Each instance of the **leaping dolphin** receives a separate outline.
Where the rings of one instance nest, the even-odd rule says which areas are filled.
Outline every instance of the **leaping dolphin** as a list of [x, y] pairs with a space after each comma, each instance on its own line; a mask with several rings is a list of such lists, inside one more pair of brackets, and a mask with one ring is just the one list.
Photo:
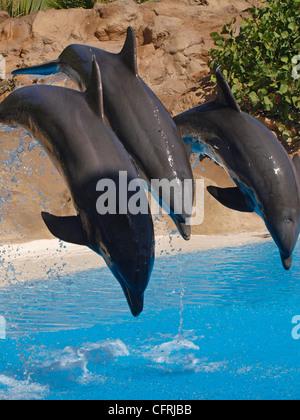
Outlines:
[[217, 71], [218, 93], [216, 100], [196, 107], [175, 117], [174, 120], [186, 142], [191, 144], [192, 152], [205, 154], [214, 159], [225, 168], [237, 186], [236, 188], [226, 188], [208, 187], [208, 191], [223, 205], [237, 211], [258, 213], [263, 219], [280, 252], [283, 265], [287, 271], [291, 268], [293, 251], [299, 235], [300, 225], [300, 159], [297, 154], [292, 161], [283, 147], [272, 133], [263, 125], [250, 115], [242, 112], [224, 76]]
[[114, 213], [99, 214], [95, 205], [101, 194], [95, 190], [99, 181], [105, 179], [112, 180], [118, 188], [119, 176], [120, 171], [127, 171], [128, 183], [139, 177], [131, 158], [120, 141], [105, 122], [103, 106], [101, 76], [97, 62], [93, 61], [87, 91], [81, 92], [65, 88], [43, 85], [20, 88], [8, 96], [0, 105], [0, 121], [7, 124], [23, 126], [38, 139], [64, 177], [69, 187], [78, 215], [74, 217], [57, 217], [47, 213], [42, 213], [44, 221], [52, 234], [64, 241], [87, 246], [104, 258], [108, 266], [121, 285], [133, 315], [138, 316], [143, 308], [143, 297], [151, 275], [154, 261], [154, 232], [152, 218], [150, 213], [132, 215], [129, 211], [125, 214]]
[[[161, 203], [169, 213], [183, 237], [188, 240], [191, 234], [190, 226], [186, 224], [192, 214], [194, 195], [193, 173], [184, 144], [171, 117], [165, 108], [153, 92], [138, 75], [136, 48], [136, 38], [133, 30], [130, 26], [127, 31], [127, 37], [122, 51], [118, 54], [111, 53], [97, 48], [76, 44], [68, 46], [61, 54], [57, 60], [41, 65], [16, 70], [11, 74], [38, 74], [47, 75], [62, 71], [78, 83], [81, 88], [87, 87], [90, 76], [92, 55], [94, 55], [100, 68], [102, 76], [105, 114], [112, 128], [127, 150], [135, 160], [141, 173], [150, 187], [152, 180], [167, 180], [180, 187], [175, 191], [182, 191], [181, 194], [173, 194], [155, 187], [159, 184], [152, 184], [152, 190]], [[183, 181], [190, 180], [189, 184]]]

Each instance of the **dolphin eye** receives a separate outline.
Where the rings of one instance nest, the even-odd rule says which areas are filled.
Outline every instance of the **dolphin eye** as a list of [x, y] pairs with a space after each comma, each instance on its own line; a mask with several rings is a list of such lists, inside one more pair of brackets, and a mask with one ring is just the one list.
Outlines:
[[293, 220], [290, 218], [286, 218], [285, 221], [285, 223], [289, 224], [293, 223]]

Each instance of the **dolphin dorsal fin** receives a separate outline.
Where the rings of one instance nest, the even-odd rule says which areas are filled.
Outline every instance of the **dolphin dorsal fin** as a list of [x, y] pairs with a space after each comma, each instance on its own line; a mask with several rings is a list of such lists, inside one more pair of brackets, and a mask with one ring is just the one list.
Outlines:
[[300, 183], [300, 158], [299, 154], [295, 154], [293, 158], [293, 163], [296, 170], [296, 172]]
[[192, 152], [192, 147], [191, 143], [185, 143], [185, 149], [187, 153], [188, 158], [190, 158], [190, 156]]
[[229, 107], [237, 111], [237, 112], [241, 112], [241, 110], [236, 100], [224, 75], [218, 70], [217, 70], [216, 74], [218, 87], [218, 95], [216, 101], [221, 104], [227, 107]]
[[137, 61], [136, 42], [136, 37], [132, 27], [128, 27], [127, 32], [127, 36], [122, 50], [119, 55], [126, 66], [136, 75], [138, 75]]
[[103, 93], [102, 82], [99, 66], [94, 55], [93, 54], [91, 75], [90, 77], [88, 87], [85, 93], [86, 93], [87, 102], [94, 112], [102, 118], [104, 119]]

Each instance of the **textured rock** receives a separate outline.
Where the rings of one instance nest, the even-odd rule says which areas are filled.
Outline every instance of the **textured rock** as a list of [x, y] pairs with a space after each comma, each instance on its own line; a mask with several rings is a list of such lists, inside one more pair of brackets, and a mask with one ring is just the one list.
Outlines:
[[[64, 48], [71, 43], [81, 43], [88, 44], [116, 52], [121, 48], [127, 28], [130, 24], [137, 34], [139, 47], [138, 54], [141, 75], [150, 86], [163, 85], [156, 90], [158, 94], [164, 94], [164, 88], [173, 83], [174, 76], [184, 82], [179, 86], [189, 88], [193, 84], [196, 76], [201, 77], [207, 73], [208, 51], [214, 45], [209, 33], [215, 30], [220, 30], [228, 18], [238, 18], [245, 9], [258, 2], [254, 0], [212, 0], [206, 1], [184, 0], [163, 0], [138, 4], [132, 0], [119, 0], [108, 4], [96, 3], [92, 10], [75, 9], [69, 10], [54, 10], [42, 11], [21, 19], [8, 19], [6, 14], [0, 15], [0, 52], [7, 55], [7, 71], [13, 70], [17, 64], [22, 65], [34, 64], [44, 59], [52, 59]], [[140, 51], [145, 45], [151, 45], [151, 48]], [[162, 77], [157, 77], [158, 71]]]
[[[135, 30], [138, 40], [138, 65], [140, 75], [159, 97], [172, 115], [176, 114], [213, 98], [215, 89], [209, 78], [210, 72], [207, 65], [209, 58], [208, 51], [214, 45], [209, 33], [221, 29], [228, 19], [240, 19], [245, 10], [252, 5], [257, 4], [257, 0], [163, 0], [138, 4], [132, 0], [119, 0], [108, 4], [96, 3], [93, 9], [56, 10], [42, 11], [20, 19], [10, 19], [5, 12], [0, 12], [0, 52], [6, 56], [7, 72], [15, 69], [17, 65], [32, 65], [56, 58], [66, 46], [72, 43], [80, 43], [94, 46], [114, 52], [120, 51], [124, 41], [127, 28], [130, 24]], [[7, 134], [0, 133], [0, 154], [2, 163], [12, 161], [11, 168], [4, 164], [0, 168], [0, 197], [4, 203], [0, 210], [0, 238], [1, 242], [28, 240], [51, 237], [40, 218], [40, 212], [45, 209], [59, 215], [69, 215], [75, 213], [64, 183], [48, 158], [43, 154], [38, 146], [31, 148], [32, 139], [22, 135], [18, 138], [14, 132]], [[211, 234], [260, 230], [264, 228], [262, 221], [255, 215], [247, 215], [230, 211], [219, 204], [205, 192], [205, 216], [204, 223], [193, 228], [194, 233]], [[221, 168], [205, 159], [195, 171], [196, 177], [204, 177], [206, 185], [216, 184], [222, 186], [231, 185], [231, 181]], [[36, 83], [37, 79], [33, 77], [21, 76], [15, 78], [16, 86], [27, 84]], [[59, 84], [74, 87], [72, 83], [60, 78], [54, 81]], [[39, 83], [48, 83], [54, 80], [46, 78]], [[165, 226], [166, 221], [157, 227], [159, 232]], [[15, 163], [16, 150], [20, 152]]]
[[0, 23], [1, 23], [10, 18], [9, 14], [7, 12], [0, 10]]

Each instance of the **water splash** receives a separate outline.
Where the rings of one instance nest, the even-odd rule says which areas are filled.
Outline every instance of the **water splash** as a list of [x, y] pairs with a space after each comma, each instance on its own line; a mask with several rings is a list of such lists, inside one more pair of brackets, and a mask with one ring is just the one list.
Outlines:
[[198, 363], [198, 359], [194, 357], [194, 353], [189, 353], [189, 350], [195, 350], [199, 351], [201, 349], [191, 341], [185, 338], [181, 335], [177, 335], [173, 340], [165, 342], [161, 344], [154, 347], [147, 352], [145, 352], [144, 357], [158, 364], [176, 365], [177, 364], [183, 365], [187, 368], [192, 368]]
[[[48, 205], [53, 199], [48, 199], [38, 182], [33, 182], [33, 178], [47, 173], [47, 167], [49, 159], [45, 151], [37, 140], [29, 133], [20, 127], [11, 126], [0, 123], [0, 130], [1, 134], [0, 143], [1, 148], [0, 167], [0, 220], [1, 240], [11, 241], [13, 237], [15, 241], [22, 241], [24, 236], [23, 231], [26, 222], [22, 223], [20, 213], [25, 216], [22, 220], [26, 220], [27, 207], [28, 202], [37, 202], [40, 208], [45, 211], [49, 210]], [[39, 385], [30, 382], [31, 374], [31, 356], [28, 352], [31, 343], [25, 343], [18, 337], [22, 335], [21, 326], [14, 323], [10, 313], [5, 313], [5, 317], [9, 325], [16, 325], [17, 331], [16, 345], [19, 355], [19, 360], [22, 365], [23, 376], [27, 381], [20, 381], [14, 380], [8, 376], [2, 375], [0, 379], [0, 384], [7, 388], [5, 395], [0, 391], [0, 399], [3, 395], [9, 399], [11, 394], [13, 399], [19, 396], [36, 398], [47, 391], [47, 387], [39, 389]], [[0, 285], [7, 287], [17, 283], [23, 285], [22, 272], [17, 271], [13, 261], [19, 257], [18, 250], [7, 245], [3, 250], [0, 245], [0, 264], [1, 268]], [[60, 75], [47, 78], [47, 84], [54, 85], [62, 85], [70, 83], [65, 76]], [[40, 274], [45, 277], [52, 275], [58, 278], [64, 267], [63, 261], [60, 266], [57, 262], [51, 271]], [[34, 83], [39, 84], [45, 83], [45, 78], [29, 76], [24, 84]], [[16, 309], [19, 318], [26, 318], [24, 304], [21, 299]], [[53, 170], [50, 174], [54, 182], [58, 182], [59, 176], [55, 179], [57, 171]], [[18, 84], [17, 89], [24, 85]], [[22, 289], [17, 291], [22, 295]]]
[[38, 383], [31, 382], [28, 380], [18, 380], [10, 376], [1, 374], [0, 377], [0, 386], [4, 388], [4, 390], [0, 390], [0, 400], [36, 400], [40, 400], [49, 394], [49, 387], [41, 385]]
[[103, 365], [114, 362], [121, 357], [128, 357], [130, 353], [126, 345], [119, 339], [108, 339], [94, 343], [86, 343], [78, 347], [68, 346], [61, 350], [57, 349], [50, 351], [46, 348], [32, 348], [31, 350], [35, 357], [31, 364], [32, 369], [45, 375], [57, 373], [66, 373], [68, 378], [70, 378], [70, 373], [73, 372], [72, 380], [81, 384], [87, 384], [91, 382], [105, 383], [105, 375], [96, 374], [90, 370], [89, 365], [92, 364]]

